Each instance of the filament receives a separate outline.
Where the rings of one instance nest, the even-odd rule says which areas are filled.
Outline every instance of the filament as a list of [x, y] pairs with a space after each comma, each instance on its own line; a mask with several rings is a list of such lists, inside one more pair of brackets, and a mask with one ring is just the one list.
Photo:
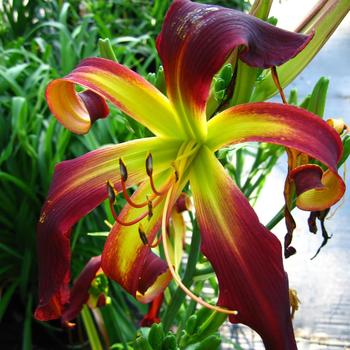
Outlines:
[[114, 209], [113, 203], [110, 201], [109, 200], [109, 204], [112, 215], [116, 222], [123, 226], [131, 226], [139, 222], [147, 216], [148, 216], [148, 211], [145, 212], [135, 219], [129, 222], [124, 222], [119, 219], [117, 214], [116, 213]]
[[271, 72], [273, 80], [278, 90], [282, 100], [284, 104], [288, 104], [288, 103], [285, 96], [284, 92], [280, 84], [279, 78], [278, 77], [277, 70], [275, 66], [271, 67]]
[[153, 243], [148, 245], [150, 246], [148, 247], [153, 248], [158, 247], [162, 240], [162, 235], [160, 235], [155, 242], [151, 242]]
[[197, 296], [188, 289], [183, 283], [178, 275], [174, 269], [172, 264], [167, 246], [167, 235], [166, 230], [167, 212], [169, 205], [170, 197], [172, 193], [173, 188], [168, 191], [166, 198], [163, 211], [161, 237], [162, 237], [163, 245], [164, 252], [169, 270], [172, 276], [177, 284], [185, 293], [187, 295], [198, 303], [207, 308], [215, 311], [231, 315], [237, 315], [239, 311], [231, 310], [217, 306], [212, 305], [208, 303], [201, 298]]
[[139, 203], [135, 203], [128, 194], [127, 192], [126, 185], [123, 179], [124, 178], [121, 178], [122, 190], [124, 197], [129, 204], [133, 207], [136, 208], [142, 208], [146, 206], [148, 206], [148, 200], [144, 201], [146, 202]]

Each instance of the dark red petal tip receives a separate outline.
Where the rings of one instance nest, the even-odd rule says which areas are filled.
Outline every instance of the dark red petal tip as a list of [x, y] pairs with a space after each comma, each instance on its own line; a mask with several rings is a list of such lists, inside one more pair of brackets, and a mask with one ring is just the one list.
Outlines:
[[195, 3], [187, 0], [179, 0], [173, 2], [166, 16], [162, 30], [157, 39], [157, 48], [163, 64], [167, 85], [167, 92], [171, 100], [181, 108], [185, 106], [198, 107], [203, 110], [205, 105], [213, 76], [225, 62], [229, 55], [235, 48], [242, 46], [239, 56], [244, 62], [251, 66], [265, 68], [280, 65], [293, 57], [306, 46], [312, 37], [280, 29], [254, 17], [238, 11], [218, 6]]
[[86, 90], [80, 93], [79, 94], [79, 95], [85, 106], [88, 112], [90, 117], [91, 123], [93, 123], [98, 119], [105, 118], [107, 117], [109, 113], [109, 109], [107, 104], [105, 100], [101, 96], [90, 90]]
[[89, 289], [93, 280], [96, 276], [101, 264], [101, 256], [97, 256], [90, 259], [74, 283], [71, 292], [70, 300], [69, 304], [65, 309], [62, 316], [62, 323], [65, 324], [77, 317], [83, 306], [87, 302], [89, 298]]

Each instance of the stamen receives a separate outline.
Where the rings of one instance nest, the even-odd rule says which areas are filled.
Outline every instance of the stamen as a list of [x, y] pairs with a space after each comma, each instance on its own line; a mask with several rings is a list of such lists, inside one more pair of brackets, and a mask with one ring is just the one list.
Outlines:
[[140, 203], [136, 203], [132, 200], [127, 192], [126, 185], [124, 180], [122, 176], [121, 179], [122, 190], [124, 197], [129, 204], [133, 207], [138, 208], [142, 208], [148, 205], [148, 200], [147, 200], [144, 202]]
[[279, 93], [284, 104], [288, 104], [288, 103], [285, 96], [284, 92], [280, 84], [279, 78], [278, 77], [277, 70], [275, 66], [274, 66], [272, 67], [271, 68], [271, 72], [273, 80], [275, 84], [278, 89]]
[[111, 181], [108, 180], [106, 183], [107, 187], [107, 191], [109, 200], [114, 204], [116, 200], [117, 193], [114, 187], [114, 186]]
[[153, 206], [152, 202], [148, 197], [147, 195], [148, 205], [148, 219], [150, 220], [153, 215]]
[[176, 165], [173, 165], [174, 169], [175, 178], [175, 182], [178, 182], [179, 178], [179, 175], [177, 170], [175, 166]]
[[153, 158], [151, 153], [149, 153], [146, 159], [146, 171], [148, 176], [151, 177], [153, 172]]
[[128, 177], [128, 174], [127, 169], [125, 164], [121, 158], [119, 158], [120, 175], [122, 180], [124, 181], [122, 182], [126, 182]]
[[141, 222], [138, 229], [139, 235], [141, 240], [144, 245], [148, 245], [148, 240], [142, 225]]
[[149, 245], [150, 248], [154, 248], [158, 247], [162, 240], [162, 235], [160, 235], [154, 243], [150, 244]]
[[[114, 199], [112, 195], [110, 196], [109, 197], [109, 206], [113, 217], [116, 222], [123, 226], [131, 226], [139, 222], [143, 219], [148, 216], [149, 220], [153, 215], [153, 203], [147, 196], [147, 200], [146, 205], [148, 206], [148, 210], [141, 214], [140, 216], [133, 220], [129, 222], [124, 222], [119, 219], [114, 207], [115, 197]], [[111, 191], [111, 182], [107, 180], [107, 187], [108, 195], [109, 193], [114, 191]], [[156, 206], [161, 202], [161, 198], [155, 202], [154, 206]], [[112, 184], [112, 189], [114, 188]], [[109, 223], [108, 227], [109, 225], [112, 227]]]
[[[146, 159], [146, 170], [147, 174], [149, 177], [150, 185], [153, 192], [156, 196], [162, 196], [167, 193], [167, 192], [172, 184], [172, 180], [167, 184], [159, 191], [156, 189], [153, 178], [153, 158], [151, 154], [150, 152]], [[173, 166], [175, 170], [175, 182], [177, 182], [178, 178], [178, 174], [176, 169], [174, 165]]]
[[128, 176], [128, 174], [127, 169], [125, 164], [121, 158], [119, 158], [120, 171], [121, 181], [122, 188], [123, 194], [127, 202], [132, 206], [136, 208], [142, 208], [148, 205], [148, 201], [143, 202], [139, 204], [132, 201], [132, 200], [128, 194], [127, 191], [126, 187], [126, 183]]
[[148, 216], [148, 211], [145, 212], [135, 219], [129, 222], [124, 222], [119, 219], [117, 213], [116, 213], [112, 202], [110, 200], [109, 204], [111, 212], [115, 221], [119, 223], [120, 225], [125, 226], [131, 226], [139, 222], [147, 216]]
[[166, 229], [167, 213], [169, 205], [170, 197], [172, 193], [172, 187], [167, 194], [164, 206], [162, 220], [162, 231], [161, 229], [162, 234], [163, 246], [164, 252], [169, 270], [171, 274], [175, 281], [182, 290], [192, 299], [203, 306], [209, 309], [231, 315], [237, 315], [239, 311], [231, 310], [217, 306], [212, 305], [208, 303], [202, 299], [191, 292], [183, 283], [178, 275], [174, 269], [172, 264], [170, 258], [169, 252], [167, 246], [167, 236]]

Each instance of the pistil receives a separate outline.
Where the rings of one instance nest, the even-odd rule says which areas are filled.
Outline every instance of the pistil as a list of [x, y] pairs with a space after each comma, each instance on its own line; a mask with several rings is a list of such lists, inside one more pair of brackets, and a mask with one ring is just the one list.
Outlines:
[[201, 298], [197, 296], [184, 285], [174, 268], [171, 261], [170, 256], [168, 249], [167, 242], [167, 233], [166, 229], [167, 223], [167, 212], [170, 205], [170, 199], [172, 192], [173, 187], [167, 194], [165, 201], [162, 218], [162, 231], [161, 229], [163, 247], [168, 267], [171, 274], [177, 284], [185, 293], [187, 295], [198, 303], [207, 308], [212, 310], [230, 315], [237, 315], [239, 311], [235, 310], [231, 310], [210, 304], [205, 301]]

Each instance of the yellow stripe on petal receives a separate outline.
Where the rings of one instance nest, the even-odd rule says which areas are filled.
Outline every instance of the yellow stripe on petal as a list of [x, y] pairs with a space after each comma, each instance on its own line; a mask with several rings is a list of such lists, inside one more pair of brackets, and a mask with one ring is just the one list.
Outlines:
[[229, 316], [230, 321], [234, 323], [244, 323], [259, 333], [263, 340], [266, 349], [296, 349], [289, 307], [288, 282], [287, 276], [283, 268], [281, 246], [277, 238], [262, 225], [248, 201], [229, 177], [220, 163], [211, 151], [204, 146], [193, 163], [190, 178], [190, 183], [202, 240], [201, 250], [211, 263], [218, 279], [220, 293], [218, 305], [231, 309], [237, 310], [238, 314]]
[[151, 130], [154, 134], [176, 138], [181, 138], [184, 134], [178, 120], [177, 115], [169, 101], [162, 93], [138, 74], [123, 66], [113, 61], [99, 58], [91, 58], [82, 61], [79, 66], [72, 71], [69, 75], [64, 78], [52, 81], [48, 86], [46, 94], [47, 100], [51, 111], [62, 124], [73, 132], [81, 134], [88, 132], [91, 126], [91, 120], [87, 109], [75, 90], [75, 84], [82, 86], [94, 92], [114, 104], [124, 112]]
[[293, 106], [274, 103], [252, 103], [235, 106], [219, 114], [209, 121], [208, 126], [208, 139], [206, 144], [210, 149], [214, 151], [226, 145], [247, 142], [267, 142], [295, 149], [312, 157], [319, 160], [326, 165], [335, 171], [342, 152], [342, 144], [340, 139], [336, 132], [325, 122], [317, 116], [303, 109]]
[[[296, 184], [298, 197], [297, 206], [305, 210], [323, 210], [337, 202], [342, 196], [345, 190], [345, 185], [337, 173], [337, 164], [341, 156], [343, 147], [339, 135], [327, 123], [317, 116], [303, 109], [293, 106], [274, 103], [249, 103], [228, 109], [214, 117], [209, 123], [207, 145], [213, 151], [229, 144], [235, 144], [250, 141], [278, 144], [298, 151], [320, 161], [327, 166], [330, 170], [323, 174], [322, 168], [310, 165], [294, 169], [290, 175]], [[318, 173], [318, 182], [315, 178]]]

